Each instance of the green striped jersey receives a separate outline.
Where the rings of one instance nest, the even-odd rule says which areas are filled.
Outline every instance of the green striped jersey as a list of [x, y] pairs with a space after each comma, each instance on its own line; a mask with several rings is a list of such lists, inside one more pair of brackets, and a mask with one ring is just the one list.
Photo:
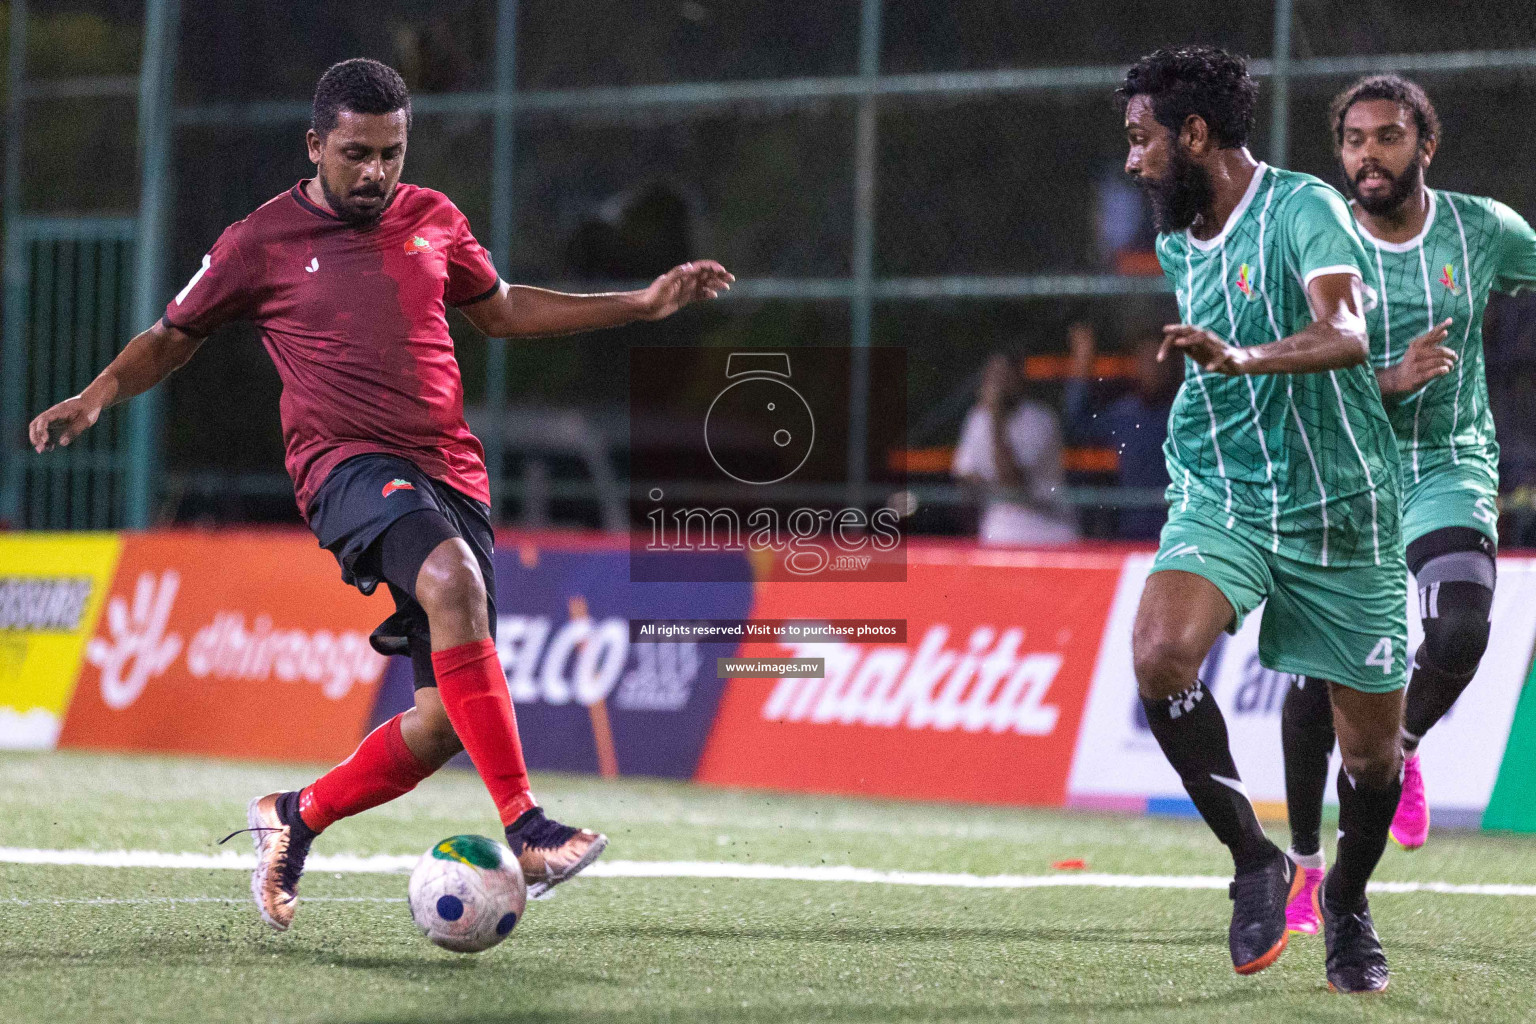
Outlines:
[[1484, 465], [1497, 481], [1498, 448], [1487, 393], [1481, 323], [1491, 289], [1510, 293], [1536, 284], [1536, 236], [1529, 224], [1508, 206], [1488, 198], [1431, 190], [1431, 202], [1423, 229], [1416, 238], [1402, 243], [1383, 242], [1352, 220], [1367, 252], [1366, 283], [1374, 293], [1367, 314], [1374, 366], [1385, 367], [1401, 360], [1411, 339], [1448, 317], [1453, 320], [1445, 343], [1460, 356], [1453, 371], [1411, 394], [1385, 398], [1385, 405], [1398, 440], [1404, 475], [1415, 482], [1439, 467], [1469, 460]]
[[[1286, 558], [1323, 566], [1378, 564], [1401, 555], [1398, 454], [1372, 369], [1367, 365], [1317, 373], [1229, 376], [1204, 372], [1186, 359], [1186, 377], [1171, 411], [1165, 454], [1170, 475], [1171, 516], [1198, 514]], [[1258, 345], [1293, 335], [1313, 320], [1304, 289], [1313, 278], [1332, 273], [1362, 274], [1366, 257], [1343, 196], [1317, 178], [1260, 164], [1243, 198], [1217, 236], [1202, 242], [1187, 231], [1160, 235], [1156, 246], [1163, 269], [1174, 285], [1182, 321], [1208, 329], [1238, 346]]]

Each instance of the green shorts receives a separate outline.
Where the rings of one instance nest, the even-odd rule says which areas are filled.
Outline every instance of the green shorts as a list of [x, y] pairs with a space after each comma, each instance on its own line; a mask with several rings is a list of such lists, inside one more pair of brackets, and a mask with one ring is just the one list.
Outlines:
[[1484, 461], [1464, 457], [1459, 465], [1446, 461], [1421, 472], [1416, 483], [1404, 459], [1403, 533], [1406, 545], [1437, 529], [1452, 527], [1467, 527], [1483, 533], [1497, 544], [1498, 507], [1497, 503], [1498, 479]]
[[1285, 558], [1204, 520], [1187, 514], [1171, 518], [1162, 531], [1160, 547], [1151, 571], [1184, 571], [1206, 578], [1230, 601], [1234, 614], [1229, 630], [1235, 634], [1248, 614], [1266, 600], [1258, 643], [1259, 661], [1272, 670], [1329, 680], [1365, 692], [1392, 692], [1406, 686], [1407, 650], [1407, 568], [1400, 548], [1380, 565], [1328, 568]]

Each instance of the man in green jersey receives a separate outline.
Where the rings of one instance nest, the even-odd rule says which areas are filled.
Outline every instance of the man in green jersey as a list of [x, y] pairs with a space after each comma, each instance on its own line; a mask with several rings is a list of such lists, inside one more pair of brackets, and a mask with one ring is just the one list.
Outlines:
[[1211, 47], [1156, 51], [1132, 66], [1120, 90], [1129, 145], [1126, 169], [1149, 194], [1158, 223], [1157, 252], [1176, 293], [1182, 323], [1165, 328], [1164, 353], [1186, 356], [1186, 378], [1169, 417], [1170, 513], [1132, 631], [1134, 668], [1150, 728], [1203, 818], [1234, 856], [1229, 944], [1234, 968], [1245, 975], [1269, 967], [1286, 946], [1285, 906], [1303, 880], [1293, 862], [1264, 835], [1235, 767], [1221, 710], [1196, 675], [1212, 644], [1264, 601], [1259, 658], [1270, 669], [1307, 676], [1330, 689], [1345, 767], [1339, 779], [1342, 836], [1336, 864], [1322, 886], [1329, 984], [1342, 991], [1378, 991], [1387, 984], [1387, 965], [1366, 904], [1365, 885], [1381, 855], [1400, 790], [1399, 730], [1406, 659], [1406, 599], [1398, 451], [1368, 359], [1362, 280], [1367, 259], [1342, 196], [1317, 178], [1258, 164], [1246, 149], [1258, 89], [1243, 61]]
[[[1428, 189], [1423, 180], [1441, 138], [1440, 121], [1421, 87], [1394, 74], [1361, 79], [1340, 93], [1331, 107], [1331, 130], [1352, 204], [1353, 222], [1367, 253], [1366, 283], [1377, 295], [1367, 315], [1373, 362], [1400, 451], [1403, 475], [1403, 529], [1408, 566], [1417, 580], [1424, 638], [1415, 655], [1402, 728], [1404, 787], [1390, 833], [1404, 848], [1417, 849], [1427, 838], [1429, 818], [1417, 748], [1424, 734], [1449, 710], [1473, 677], [1487, 644], [1494, 591], [1497, 532], [1498, 450], [1487, 392], [1482, 345], [1482, 320], [1490, 290], [1510, 292], [1536, 283], [1536, 233], [1513, 209], [1490, 199]], [[1298, 680], [1287, 696], [1281, 718], [1293, 857], [1312, 881], [1323, 877], [1319, 830], [1333, 730], [1327, 690]], [[1318, 924], [1309, 906], [1299, 896], [1289, 911], [1293, 930], [1315, 933]]]

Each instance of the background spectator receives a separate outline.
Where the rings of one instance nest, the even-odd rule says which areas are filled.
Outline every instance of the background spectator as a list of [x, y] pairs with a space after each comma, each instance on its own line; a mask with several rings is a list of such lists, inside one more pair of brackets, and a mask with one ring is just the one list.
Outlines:
[[975, 488], [981, 511], [978, 536], [983, 544], [1063, 544], [1077, 540], [1077, 531], [1061, 494], [1063, 480], [1061, 436], [1055, 413], [1046, 405], [1026, 399], [1023, 380], [1018, 365], [1003, 354], [993, 354], [985, 369], [976, 404], [968, 413], [954, 457], [952, 473], [965, 484]]
[[[1064, 391], [1064, 416], [1067, 435], [1073, 444], [1112, 447], [1117, 455], [1116, 485], [1132, 488], [1164, 488], [1169, 483], [1163, 452], [1170, 407], [1183, 379], [1183, 357], [1159, 363], [1156, 358], [1161, 339], [1154, 335], [1139, 336], [1132, 346], [1134, 374], [1130, 391], [1104, 405], [1093, 392], [1097, 344], [1093, 326], [1080, 322], [1069, 329], [1072, 369]], [[1119, 509], [1117, 536], [1124, 539], [1156, 540], [1167, 516], [1161, 499], [1155, 505]]]

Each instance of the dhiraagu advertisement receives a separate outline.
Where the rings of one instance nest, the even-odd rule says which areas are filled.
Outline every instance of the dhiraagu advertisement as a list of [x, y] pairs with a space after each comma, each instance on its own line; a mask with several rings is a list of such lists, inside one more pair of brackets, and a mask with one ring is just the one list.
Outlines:
[[93, 631], [115, 569], [122, 543], [120, 536], [111, 534], [0, 534], [0, 749], [53, 749], [79, 673], [86, 643]]

